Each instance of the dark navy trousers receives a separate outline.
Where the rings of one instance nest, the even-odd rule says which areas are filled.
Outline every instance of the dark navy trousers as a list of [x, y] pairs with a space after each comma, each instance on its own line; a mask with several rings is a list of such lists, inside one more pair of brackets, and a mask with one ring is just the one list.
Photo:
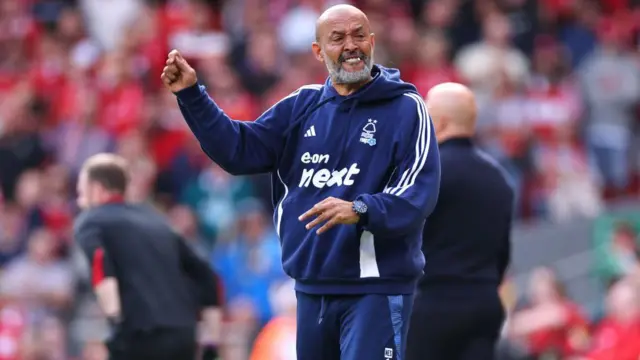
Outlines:
[[413, 305], [413, 295], [398, 295], [394, 296], [378, 295], [330, 296], [312, 295], [297, 292], [297, 360], [358, 360], [369, 359], [392, 360], [403, 360], [410, 317]]
[[457, 291], [452, 293], [441, 287], [418, 292], [411, 320], [411, 328], [409, 332], [405, 360], [494, 360], [495, 348], [505, 316], [503, 308], [497, 293], [496, 287], [486, 287], [476, 286], [468, 288], [461, 285]]

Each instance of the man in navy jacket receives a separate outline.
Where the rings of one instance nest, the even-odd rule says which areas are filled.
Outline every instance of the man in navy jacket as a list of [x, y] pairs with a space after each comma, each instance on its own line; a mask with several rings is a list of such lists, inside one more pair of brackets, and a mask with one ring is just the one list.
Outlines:
[[493, 160], [476, 148], [472, 139], [475, 131], [476, 107], [473, 94], [462, 84], [445, 83], [432, 88], [426, 98], [439, 142], [442, 167], [442, 180], [438, 202], [424, 229], [423, 248], [426, 258], [425, 274], [419, 284], [411, 321], [406, 360], [493, 360], [494, 348], [504, 317], [498, 290], [509, 262], [511, 224], [514, 193], [503, 170]]
[[283, 268], [296, 282], [298, 313], [297, 355], [299, 360], [356, 359], [401, 359], [416, 285], [424, 266], [424, 257], [421, 251], [422, 227], [437, 200], [440, 174], [439, 156], [432, 125], [425, 106], [414, 86], [399, 79], [399, 71], [373, 64], [374, 38], [366, 15], [353, 6], [340, 5], [329, 8], [317, 21], [317, 41], [311, 44], [315, 57], [326, 65], [329, 75], [324, 85], [304, 85], [270, 108], [253, 123], [231, 120], [207, 94], [203, 86], [197, 83], [195, 71], [176, 50], [170, 52], [161, 78], [168, 89], [176, 94], [184, 118], [207, 155], [231, 174], [271, 173], [275, 211], [274, 222], [282, 244]]

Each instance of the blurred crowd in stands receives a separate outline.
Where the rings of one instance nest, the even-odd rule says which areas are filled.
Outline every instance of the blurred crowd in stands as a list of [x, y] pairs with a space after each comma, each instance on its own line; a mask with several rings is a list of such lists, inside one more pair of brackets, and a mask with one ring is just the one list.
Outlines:
[[[310, 54], [310, 43], [315, 40], [315, 19], [333, 1], [313, 0], [0, 0], [0, 268], [0, 360], [105, 359], [100, 342], [107, 330], [88, 287], [87, 272], [72, 245], [70, 229], [75, 213], [75, 180], [81, 163], [90, 155], [105, 151], [117, 152], [129, 160], [133, 169], [129, 198], [153, 203], [219, 272], [226, 288], [228, 321], [222, 348], [225, 360], [294, 360], [295, 300], [281, 268], [278, 238], [272, 227], [268, 177], [231, 177], [206, 158], [183, 122], [173, 95], [163, 89], [159, 78], [168, 50], [178, 48], [197, 69], [199, 77], [217, 103], [233, 118], [250, 121], [275, 102], [303, 84], [324, 82], [326, 71]], [[509, 170], [518, 192], [517, 210], [519, 218], [561, 221], [582, 216], [597, 216], [610, 198], [638, 197], [640, 68], [640, 12], [633, 0], [352, 0], [368, 14], [376, 35], [375, 62], [401, 69], [404, 80], [413, 82], [424, 95], [435, 84], [448, 81], [465, 82], [475, 91], [479, 102], [479, 142]], [[590, 360], [636, 360], [640, 354], [640, 323], [638, 319], [637, 272], [611, 285], [603, 322], [594, 328], [588, 324], [591, 318], [565, 298], [549, 269], [534, 273], [530, 298], [505, 326], [505, 356], [554, 356], [557, 360], [601, 350], [623, 341], [628, 347], [613, 355], [601, 351]]]

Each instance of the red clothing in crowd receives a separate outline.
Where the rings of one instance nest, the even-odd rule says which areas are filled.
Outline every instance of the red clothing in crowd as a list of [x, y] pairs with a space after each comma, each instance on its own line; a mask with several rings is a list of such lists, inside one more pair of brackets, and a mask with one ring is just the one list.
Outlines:
[[528, 110], [532, 130], [537, 139], [546, 144], [555, 142], [558, 131], [564, 128], [575, 126], [583, 111], [583, 107], [576, 87], [572, 84], [568, 82], [563, 84], [551, 85], [545, 83], [535, 84], [529, 88], [528, 96], [530, 103]]
[[640, 319], [627, 324], [622, 324], [612, 319], [605, 319], [597, 328], [593, 338], [593, 348], [587, 358], [590, 360], [638, 360], [640, 357]]
[[114, 88], [108, 89], [103, 89], [100, 94], [99, 99], [99, 124], [105, 129], [117, 137], [124, 135], [137, 128], [140, 124], [144, 100], [144, 94], [143, 90], [139, 84], [135, 82], [129, 82], [118, 85]]
[[538, 355], [542, 354], [551, 349], [559, 351], [563, 357], [574, 355], [581, 351], [576, 346], [577, 344], [572, 340], [577, 336], [587, 336], [588, 332], [588, 321], [583, 315], [580, 309], [574, 304], [568, 302], [564, 304], [566, 319], [565, 325], [559, 328], [545, 329], [532, 333], [528, 339], [530, 350], [534, 354]]
[[461, 82], [460, 78], [452, 66], [444, 66], [440, 68], [427, 68], [417, 67], [411, 72], [410, 77], [411, 81], [416, 87], [419, 93], [425, 96], [431, 88], [441, 83], [450, 82]]

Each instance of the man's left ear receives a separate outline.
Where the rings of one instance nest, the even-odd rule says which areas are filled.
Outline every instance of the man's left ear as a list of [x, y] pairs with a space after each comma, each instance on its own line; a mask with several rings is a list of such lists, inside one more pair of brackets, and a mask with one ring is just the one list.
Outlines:
[[371, 33], [370, 36], [370, 40], [373, 47], [375, 44], [375, 33]]

